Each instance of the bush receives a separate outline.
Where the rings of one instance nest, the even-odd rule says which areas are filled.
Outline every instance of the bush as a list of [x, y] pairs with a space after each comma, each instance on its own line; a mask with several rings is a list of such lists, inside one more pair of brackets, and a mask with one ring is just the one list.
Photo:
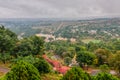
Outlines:
[[100, 73], [96, 76], [92, 78], [94, 79], [91, 80], [119, 80], [119, 79], [115, 77], [110, 74], [106, 73]]
[[101, 65], [100, 68], [101, 72], [104, 72], [109, 73], [110, 71], [110, 67], [109, 69], [108, 65], [104, 64], [105, 65]]
[[66, 73], [61, 80], [91, 80], [91, 77], [88, 75], [90, 74], [88, 74], [81, 69], [82, 68], [76, 67], [74, 67]]
[[34, 63], [34, 66], [38, 69], [40, 73], [49, 73], [51, 71], [51, 67], [44, 59], [40, 59], [38, 62]]
[[20, 61], [16, 63], [15, 66], [12, 67], [11, 71], [6, 74], [6, 80], [41, 80], [40, 76], [38, 71], [33, 65], [23, 61]]

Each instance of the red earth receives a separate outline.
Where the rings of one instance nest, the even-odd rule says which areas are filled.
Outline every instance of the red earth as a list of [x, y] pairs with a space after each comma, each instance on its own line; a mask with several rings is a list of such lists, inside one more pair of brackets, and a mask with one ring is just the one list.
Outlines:
[[54, 70], [62, 74], [64, 74], [71, 68], [67, 66], [63, 66], [59, 61], [50, 59], [45, 55], [43, 55], [43, 57], [46, 61], [52, 65]]

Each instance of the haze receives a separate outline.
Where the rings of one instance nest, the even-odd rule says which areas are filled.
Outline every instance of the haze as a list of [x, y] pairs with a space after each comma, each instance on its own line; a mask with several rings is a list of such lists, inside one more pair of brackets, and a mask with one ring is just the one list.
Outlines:
[[120, 15], [120, 4], [119, 6], [120, 0], [0, 0], [0, 18], [76, 18], [93, 17], [119, 17]]

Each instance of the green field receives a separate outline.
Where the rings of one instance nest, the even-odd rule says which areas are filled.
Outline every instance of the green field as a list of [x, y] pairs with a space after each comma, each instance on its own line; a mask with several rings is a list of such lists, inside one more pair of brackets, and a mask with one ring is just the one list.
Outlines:
[[90, 42], [97, 43], [98, 43], [102, 40], [90, 39], [84, 39], [81, 41], [87, 44]]

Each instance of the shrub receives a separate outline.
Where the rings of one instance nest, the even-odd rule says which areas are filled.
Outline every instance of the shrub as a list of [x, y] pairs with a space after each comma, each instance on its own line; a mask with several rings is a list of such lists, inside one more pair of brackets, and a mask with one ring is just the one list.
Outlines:
[[34, 63], [34, 66], [38, 69], [40, 73], [49, 73], [51, 71], [51, 67], [44, 59], [40, 59], [38, 62]]
[[106, 73], [100, 73], [96, 76], [92, 78], [94, 79], [91, 80], [119, 80], [119, 79], [115, 77], [110, 74]]
[[101, 65], [100, 68], [101, 72], [104, 72], [109, 73], [110, 71], [110, 67], [109, 69], [108, 65], [104, 64], [105, 65]]
[[40, 76], [38, 71], [33, 65], [23, 61], [20, 61], [16, 63], [15, 66], [12, 67], [11, 71], [6, 74], [6, 80], [41, 80]]
[[68, 71], [63, 77], [61, 80], [91, 80], [91, 77], [88, 75], [90, 74], [88, 74], [81, 69], [82, 68], [76, 67], [74, 67]]

